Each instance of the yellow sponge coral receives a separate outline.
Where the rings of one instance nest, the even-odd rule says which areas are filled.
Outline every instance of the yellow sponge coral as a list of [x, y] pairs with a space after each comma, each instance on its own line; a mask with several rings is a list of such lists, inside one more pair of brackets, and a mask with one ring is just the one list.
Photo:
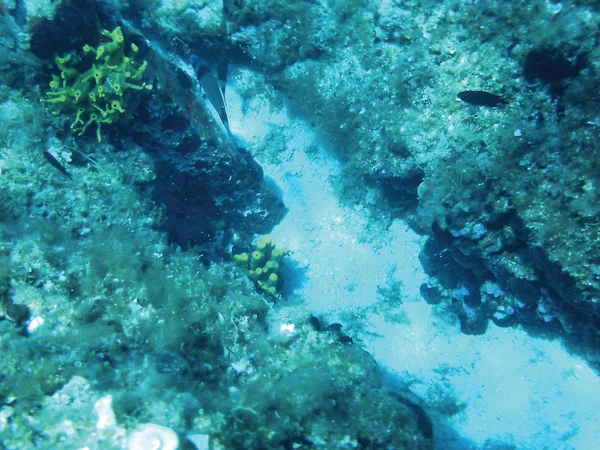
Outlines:
[[152, 85], [140, 82], [147, 65], [146, 60], [140, 63], [136, 61], [139, 49], [134, 43], [126, 48], [124, 34], [119, 26], [112, 31], [103, 30], [102, 34], [108, 41], [95, 48], [85, 44], [82, 49], [85, 56], [92, 59], [91, 67], [82, 72], [70, 64], [72, 55], [56, 56], [54, 60], [61, 75], [54, 75], [49, 85], [51, 89], [41, 101], [58, 105], [65, 112], [75, 114], [70, 128], [82, 136], [91, 125], [96, 125], [97, 129], [96, 133], [98, 141], [101, 141], [101, 125], [115, 123], [128, 114], [125, 107], [129, 98], [129, 93], [133, 90], [152, 89]]
[[254, 251], [250, 254], [246, 253], [234, 254], [233, 257], [237, 264], [245, 270], [250, 278], [255, 281], [259, 288], [276, 296], [280, 291], [282, 286], [283, 258], [290, 253], [287, 249], [276, 249], [274, 243], [269, 235], [264, 235], [256, 242]]

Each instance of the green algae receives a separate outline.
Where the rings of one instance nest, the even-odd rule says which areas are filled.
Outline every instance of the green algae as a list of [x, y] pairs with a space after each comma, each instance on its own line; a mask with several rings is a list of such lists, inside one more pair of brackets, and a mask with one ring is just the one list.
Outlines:
[[[591, 32], [599, 24], [595, 9], [584, 2], [490, 4], [369, 1], [356, 8], [335, 1], [302, 11], [298, 19], [330, 23], [317, 36], [323, 47], [319, 55], [308, 58], [290, 46], [285, 68], [280, 66], [277, 52], [261, 52], [261, 31], [278, 19], [266, 9], [255, 8], [251, 26], [253, 34], [237, 33], [235, 43], [265, 68], [266, 75], [288, 96], [294, 110], [311, 120], [337, 156], [349, 166], [347, 173], [354, 175], [346, 188], [351, 203], [365, 202], [363, 191], [351, 185], [367, 182], [379, 187], [387, 204], [373, 206], [373, 216], [406, 217], [418, 232], [431, 235], [433, 224], [458, 237], [457, 244], [465, 254], [485, 258], [503, 250], [522, 262], [516, 275], [530, 280], [532, 271], [563, 302], [576, 310], [585, 336], [590, 312], [598, 316], [598, 253], [596, 243], [600, 230], [598, 220], [598, 117], [597, 106], [599, 51]], [[549, 47], [579, 69], [558, 83], [527, 79], [523, 68], [531, 50]], [[481, 90], [501, 94], [509, 103], [499, 108], [474, 107], [457, 101], [457, 93], [467, 90]], [[274, 41], [288, 39], [295, 29], [281, 26]], [[548, 264], [526, 256], [540, 248]], [[468, 231], [477, 229], [486, 231], [481, 235]]]
[[[253, 284], [233, 263], [215, 262], [207, 267], [193, 250], [185, 250], [170, 244], [161, 228], [165, 213], [147, 194], [156, 175], [153, 160], [132, 143], [118, 150], [110, 144], [78, 146], [69, 138], [61, 139], [42, 126], [44, 111], [16, 92], [1, 98], [8, 121], [23, 125], [0, 130], [1, 156], [0, 192], [4, 206], [0, 235], [0, 279], [3, 287], [0, 329], [0, 439], [6, 448], [51, 448], [64, 447], [127, 448], [127, 436], [141, 424], [154, 423], [174, 429], [182, 436], [195, 433], [209, 436], [212, 448], [249, 448], [282, 449], [290, 443], [314, 442], [332, 449], [356, 445], [363, 436], [376, 433], [362, 449], [392, 444], [395, 448], [426, 448], [429, 441], [421, 436], [413, 414], [405, 404], [391, 399], [381, 385], [381, 377], [371, 358], [359, 348], [338, 342], [334, 334], [313, 331], [302, 308], [280, 315], [271, 301], [256, 293]], [[109, 395], [116, 421], [102, 429], [97, 404]], [[70, 181], [44, 162], [42, 149], [52, 152], [74, 175]], [[29, 313], [29, 321], [13, 314], [15, 305]], [[332, 420], [348, 423], [347, 429], [331, 426]]]

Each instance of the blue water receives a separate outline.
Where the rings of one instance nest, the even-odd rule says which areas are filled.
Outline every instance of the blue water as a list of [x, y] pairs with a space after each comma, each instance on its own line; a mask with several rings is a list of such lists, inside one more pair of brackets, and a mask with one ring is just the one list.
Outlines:
[[423, 449], [594, 449], [600, 439], [598, 244], [598, 123], [598, 5], [594, 2], [492, 2], [238, 0], [121, 2], [82, 0], [33, 4], [20, 0], [0, 3], [0, 354], [0, 448], [5, 449]]

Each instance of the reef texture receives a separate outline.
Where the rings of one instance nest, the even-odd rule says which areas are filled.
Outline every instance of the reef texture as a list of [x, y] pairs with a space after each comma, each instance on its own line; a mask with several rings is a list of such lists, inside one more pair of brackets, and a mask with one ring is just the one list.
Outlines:
[[[397, 1], [172, 0], [29, 2], [0, 2], [1, 104], [4, 118], [0, 132], [0, 350], [0, 440], [5, 448], [137, 448], [156, 438], [164, 450], [180, 439], [215, 448], [430, 449], [432, 435], [427, 416], [418, 406], [385, 390], [375, 363], [349, 337], [318, 326], [300, 310], [270, 303], [232, 262], [224, 262], [230, 243], [249, 244], [248, 236], [266, 232], [286, 213], [280, 199], [267, 189], [259, 166], [210, 113], [188, 63], [190, 52], [249, 65], [286, 94], [295, 110], [309, 119], [348, 167], [347, 195], [370, 206], [378, 218], [402, 216], [428, 238], [420, 257], [432, 280], [421, 288], [425, 299], [457, 315], [465, 333], [483, 333], [491, 320], [499, 326], [522, 324], [533, 329], [564, 334], [597, 368], [600, 363], [599, 140], [600, 53], [597, 45], [598, 13], [594, 2], [447, 2]], [[146, 65], [143, 75], [154, 88], [136, 91], [122, 108], [132, 113], [102, 129], [101, 144], [94, 130], [72, 131], [73, 118], [41, 102], [56, 71], [53, 57], [68, 54], [81, 74], [92, 67], [82, 48], [97, 48], [117, 26]], [[367, 197], [351, 188], [367, 184], [375, 194]]]
[[[459, 317], [465, 333], [483, 333], [491, 319], [500, 326], [522, 324], [535, 330], [562, 334], [598, 368], [600, 363], [600, 251], [597, 244], [600, 228], [598, 112], [600, 56], [595, 33], [600, 16], [592, 2], [481, 3], [396, 1], [370, 2], [286, 2], [274, 1], [246, 2], [231, 13], [231, 43], [254, 64], [259, 64], [274, 83], [288, 95], [292, 104], [313, 122], [343, 160], [348, 161], [349, 201], [371, 204], [376, 216], [405, 217], [418, 232], [431, 236], [420, 259], [433, 278], [422, 290], [428, 300], [441, 303]], [[378, 194], [365, 198], [363, 189], [353, 189], [357, 178], [374, 186]]]
[[[31, 37], [31, 51], [38, 57], [49, 55], [66, 57], [70, 67], [81, 78], [94, 78], [96, 71], [103, 82], [105, 96], [112, 94], [117, 81], [110, 78], [123, 73], [134, 79], [138, 75], [127, 67], [120, 71], [118, 64], [137, 58], [144, 70], [138, 76], [155, 86], [154, 90], [140, 89], [125, 81], [118, 83], [127, 95], [135, 88], [130, 99], [122, 94], [114, 97], [121, 100], [116, 106], [109, 104], [107, 111], [118, 113], [127, 110], [127, 119], [112, 120], [106, 126], [102, 111], [94, 116], [115, 144], [121, 146], [137, 145], [153, 159], [156, 171], [152, 192], [156, 200], [166, 207], [166, 228], [172, 240], [184, 246], [201, 245], [211, 253], [225, 246], [234, 233], [250, 234], [268, 231], [285, 213], [282, 202], [265, 188], [261, 169], [246, 151], [230, 139], [213, 119], [201, 100], [197, 81], [182, 69], [188, 65], [186, 58], [163, 49], [161, 39], [148, 44], [148, 40], [125, 22], [108, 2], [93, 2], [78, 0], [59, 4], [51, 20], [43, 20], [34, 30]], [[101, 28], [105, 24], [117, 31], [119, 56], [114, 63], [108, 58], [103, 66], [93, 50], [115, 44], [111, 34]], [[76, 126], [79, 136], [86, 131], [88, 108], [94, 113], [97, 107], [81, 107], [84, 127]], [[60, 114], [54, 122], [59, 134], [68, 131], [60, 122], [66, 118]], [[61, 87], [57, 86], [42, 100], [54, 102]], [[67, 40], [62, 27], [76, 16]], [[65, 76], [62, 69], [55, 74], [51, 72], [53, 84]], [[136, 50], [128, 57], [122, 50], [130, 46]], [[94, 89], [90, 93], [96, 99], [105, 101]], [[82, 105], [78, 100], [69, 100], [77, 106]], [[82, 121], [71, 122], [71, 129]], [[98, 126], [97, 139], [101, 137]]]
[[[427, 449], [432, 447], [431, 423], [422, 408], [383, 387], [382, 376], [372, 358], [348, 337], [316, 324], [300, 306], [284, 309], [262, 294], [233, 261], [227, 250], [234, 238], [249, 244], [246, 237], [267, 231], [286, 212], [279, 198], [267, 190], [260, 167], [209, 112], [178, 41], [154, 34], [166, 30], [136, 29], [135, 23], [146, 23], [127, 6], [101, 1], [75, 0], [54, 4], [1, 4], [0, 17], [3, 81], [0, 90], [3, 124], [0, 131], [0, 374], [0, 439], [3, 448], [107, 448], [136, 450], [149, 448], [274, 449], [304, 448]], [[94, 65], [82, 47], [98, 48], [118, 28], [126, 43], [135, 43], [140, 61], [147, 61], [143, 75], [154, 88], [135, 91], [120, 107], [132, 113], [102, 128], [101, 143], [94, 129], [73, 130], [73, 116], [42, 101], [54, 76], [59, 76], [53, 57], [67, 54], [81, 75]], [[176, 26], [177, 18], [165, 16], [162, 23]]]

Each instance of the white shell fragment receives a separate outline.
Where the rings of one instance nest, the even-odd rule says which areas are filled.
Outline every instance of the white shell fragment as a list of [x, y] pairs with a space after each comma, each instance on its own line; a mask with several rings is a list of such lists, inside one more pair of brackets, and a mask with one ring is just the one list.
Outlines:
[[176, 450], [179, 445], [179, 440], [177, 434], [170, 428], [155, 424], [149, 423], [139, 425], [130, 435], [128, 441], [128, 450]]
[[112, 408], [112, 396], [108, 395], [101, 398], [94, 403], [94, 408], [98, 417], [97, 428], [100, 429], [105, 429], [113, 427], [116, 427], [116, 418], [114, 412]]
[[32, 333], [40, 327], [44, 323], [44, 319], [42, 317], [36, 316], [31, 319], [27, 327], [27, 331], [31, 334]]

